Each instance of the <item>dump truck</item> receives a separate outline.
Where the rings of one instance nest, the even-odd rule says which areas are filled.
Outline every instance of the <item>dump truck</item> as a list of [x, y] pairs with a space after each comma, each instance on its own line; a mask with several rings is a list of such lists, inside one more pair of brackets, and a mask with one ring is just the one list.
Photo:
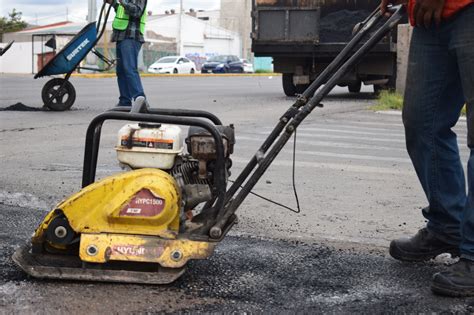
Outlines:
[[[361, 22], [380, 4], [380, 0], [252, 0], [252, 49], [256, 57], [273, 57], [274, 71], [282, 74], [283, 89], [287, 97], [302, 93], [309, 85], [339, 53], [351, 38], [355, 28]], [[375, 92], [385, 89], [395, 89], [397, 56], [396, 29], [381, 41], [366, 57], [338, 82], [338, 86], [346, 86], [350, 92], [356, 93], [360, 92], [362, 84], [374, 86]]]

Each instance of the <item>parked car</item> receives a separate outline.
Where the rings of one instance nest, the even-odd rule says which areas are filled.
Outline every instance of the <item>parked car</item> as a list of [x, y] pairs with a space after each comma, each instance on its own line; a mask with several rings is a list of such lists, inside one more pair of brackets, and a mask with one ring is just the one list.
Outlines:
[[253, 64], [249, 62], [249, 61], [245, 59], [241, 59], [241, 60], [243, 64], [245, 74], [246, 73], [254, 73], [254, 69]]
[[189, 73], [193, 74], [196, 70], [196, 65], [192, 61], [185, 57], [181, 56], [168, 56], [160, 59], [154, 63], [148, 68], [148, 72], [152, 73], [165, 74], [178, 74]]
[[244, 73], [244, 67], [242, 62], [237, 56], [229, 55], [222, 55], [220, 56], [216, 56], [212, 57], [207, 61], [203, 65], [201, 69], [201, 73], [207, 73], [211, 72], [214, 73]]

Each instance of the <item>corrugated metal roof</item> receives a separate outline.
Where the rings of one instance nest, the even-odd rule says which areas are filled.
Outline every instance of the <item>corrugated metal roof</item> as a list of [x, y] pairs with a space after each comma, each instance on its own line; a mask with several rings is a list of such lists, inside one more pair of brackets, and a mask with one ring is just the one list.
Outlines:
[[62, 22], [46, 25], [40, 26], [17, 32], [19, 34], [30, 34], [53, 33], [77, 33], [88, 23], [77, 23], [66, 21]]

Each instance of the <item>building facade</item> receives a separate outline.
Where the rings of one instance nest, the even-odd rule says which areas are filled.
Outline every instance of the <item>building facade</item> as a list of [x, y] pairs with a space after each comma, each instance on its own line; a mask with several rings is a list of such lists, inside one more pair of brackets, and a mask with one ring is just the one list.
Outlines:
[[252, 59], [251, 44], [252, 18], [251, 20], [252, 4], [252, 0], [221, 0], [220, 26], [224, 28], [238, 33], [242, 39], [242, 48], [241, 57], [247, 59]]
[[[220, 54], [242, 56], [242, 41], [240, 35], [236, 32], [226, 29], [207, 20], [185, 14], [174, 14], [148, 16], [147, 30], [145, 38], [147, 42], [143, 47], [139, 62], [141, 70], [146, 70], [148, 66], [161, 57], [168, 55], [184, 55], [193, 60], [197, 65], [199, 70], [201, 65], [208, 57]], [[44, 33], [51, 34], [58, 34], [66, 32], [70, 34], [76, 34], [87, 24], [64, 22], [15, 33], [5, 34], [5, 40], [15, 40], [15, 44], [12, 48], [12, 52], [2, 57], [0, 64], [0, 72], [7, 73], [25, 73], [38, 72], [38, 59], [43, 58], [36, 53], [32, 54], [33, 51], [50, 53], [51, 49], [44, 48], [44, 42], [38, 42], [32, 43], [32, 35]], [[102, 39], [97, 46], [100, 52], [109, 57], [113, 58], [115, 54], [115, 45], [110, 43], [112, 29], [110, 21]], [[88, 66], [98, 62], [96, 57], [90, 53], [87, 59]], [[65, 45], [58, 45], [57, 50], [58, 51]], [[215, 18], [215, 12], [210, 15]], [[203, 12], [201, 16], [205, 16]]]

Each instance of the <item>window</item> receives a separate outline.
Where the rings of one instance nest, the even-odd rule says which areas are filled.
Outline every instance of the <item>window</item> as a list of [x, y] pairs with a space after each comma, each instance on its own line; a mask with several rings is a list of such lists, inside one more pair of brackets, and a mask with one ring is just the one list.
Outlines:
[[165, 57], [160, 59], [159, 58], [158, 63], [175, 63], [177, 59], [178, 58], [169, 57]]
[[228, 56], [216, 56], [209, 58], [208, 62], [226, 62], [228, 60], [227, 57]]

